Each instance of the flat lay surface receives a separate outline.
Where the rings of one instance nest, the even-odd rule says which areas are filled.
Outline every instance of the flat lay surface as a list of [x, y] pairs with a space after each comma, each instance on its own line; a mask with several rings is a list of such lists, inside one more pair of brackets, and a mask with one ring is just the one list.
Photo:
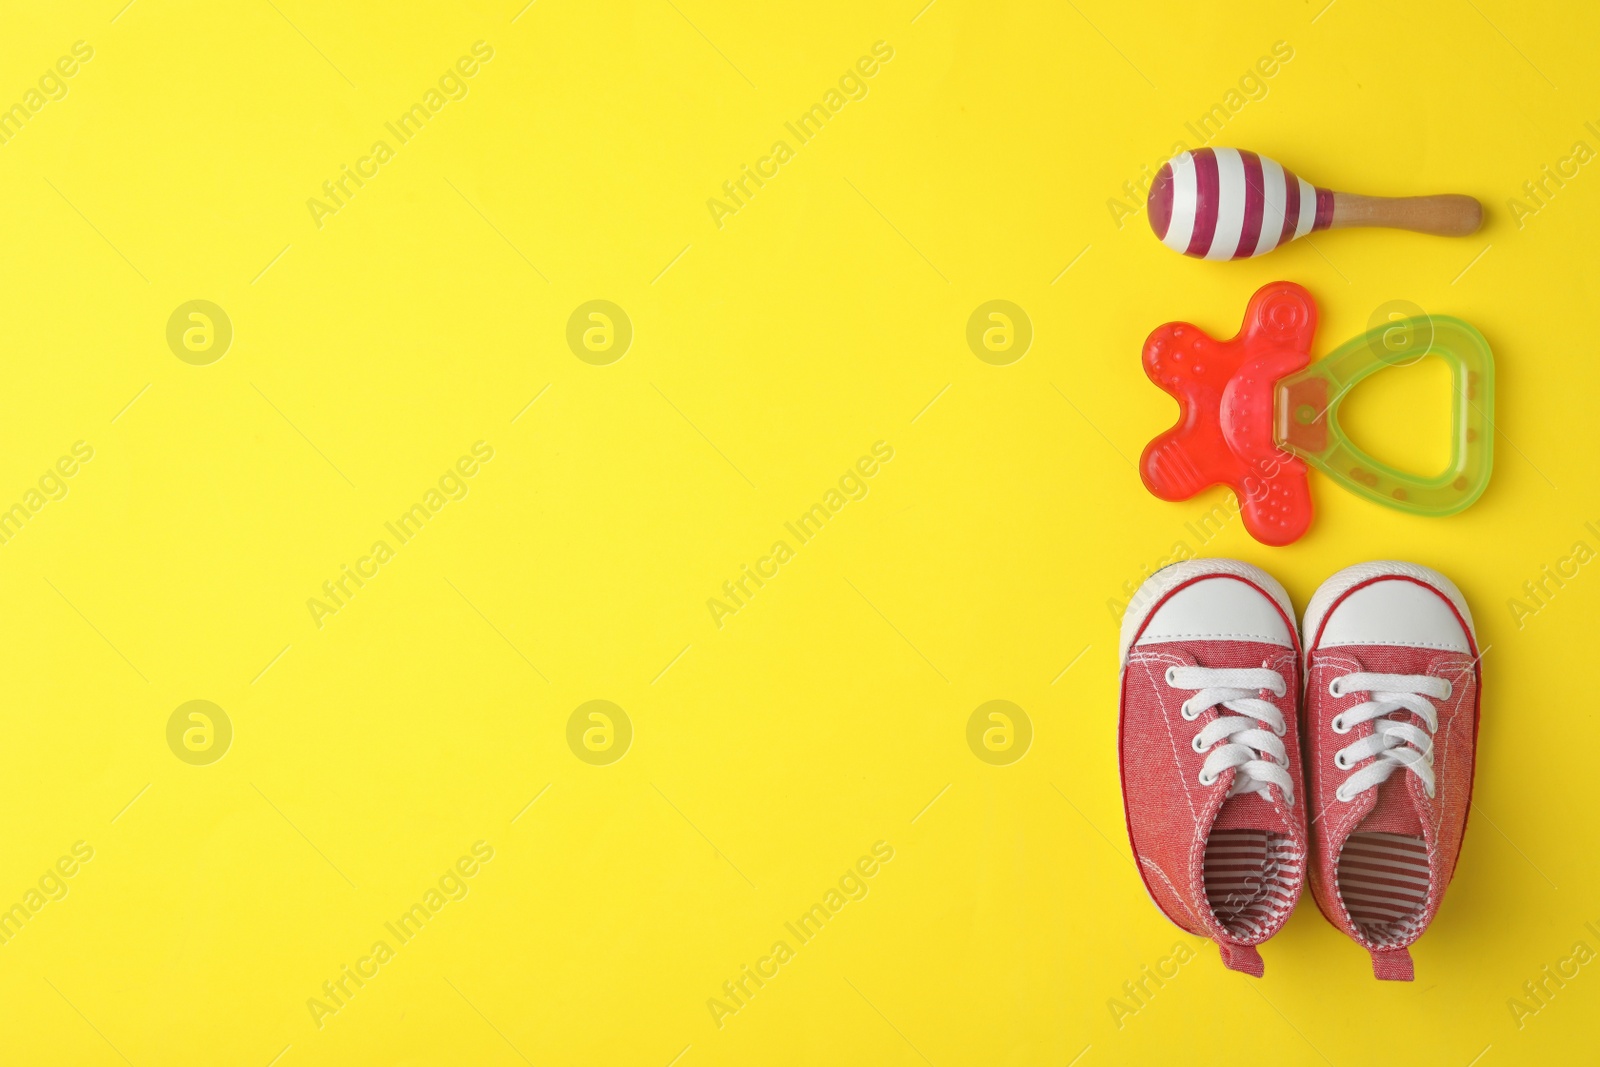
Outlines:
[[[906, 1], [778, 7], [685, 0], [310, 4], [303, 0], [24, 2], [0, 12], [0, 133], [6, 374], [0, 394], [0, 588], [7, 766], [0, 783], [0, 1028], [7, 1062], [92, 1064], [1053, 1064], [1232, 1063], [1247, 1047], [1215, 1039], [1224, 1015], [1276, 1064], [1583, 1062], [1600, 1005], [1600, 861], [1588, 841], [1600, 802], [1590, 648], [1600, 608], [1600, 489], [1588, 435], [1600, 419], [1600, 373], [1592, 352], [1600, 196], [1599, 12], [1575, 3], [1257, 2], [1207, 6]], [[1483, 683], [1476, 786], [1454, 882], [1413, 954], [1415, 982], [1376, 982], [1368, 954], [1302, 900], [1248, 979], [1152, 908], [1130, 857], [1117, 760], [1119, 619], [1135, 588], [1166, 562], [1237, 557], [1281, 581], [1297, 614], [1329, 575], [1366, 559], [1412, 560], [1453, 578], [1473, 612]], [[1309, 531], [1283, 549], [1254, 541], [1224, 488], [1167, 503], [1143, 488], [1136, 464], [1178, 411], [1140, 364], [1149, 332], [1178, 320], [1229, 339], [1259, 287], [1301, 284], [1318, 304], [1314, 360], [1374, 327], [1429, 312], [1470, 323], [1494, 352], [1493, 475], [1477, 504], [1445, 519], [1379, 506], [1311, 470]], [[1470, 194], [1485, 204], [1484, 229], [1461, 239], [1375, 229], [1312, 230], [1258, 257], [1203, 262], [1164, 247], [1145, 218], [1145, 190], [1167, 158], [1206, 145], [1253, 151], [1316, 187], [1372, 195]], [[1450, 462], [1451, 374], [1432, 357], [1364, 380], [1338, 413], [1344, 430], [1382, 464], [1426, 476]]]

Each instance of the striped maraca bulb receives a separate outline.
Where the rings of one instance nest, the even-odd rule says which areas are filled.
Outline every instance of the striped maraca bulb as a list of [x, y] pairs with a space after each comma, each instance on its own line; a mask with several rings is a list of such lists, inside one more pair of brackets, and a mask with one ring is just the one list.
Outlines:
[[1276, 162], [1248, 151], [1220, 147], [1180, 153], [1162, 166], [1150, 188], [1147, 205], [1150, 225], [1166, 246], [1188, 255], [1213, 260], [1244, 258], [1268, 252], [1285, 242], [1331, 225], [1333, 210], [1333, 192], [1313, 186]]
[[1381, 226], [1447, 236], [1460, 236], [1474, 232], [1481, 224], [1482, 206], [1473, 197], [1455, 194], [1396, 198], [1374, 197], [1338, 192], [1312, 185], [1272, 160], [1252, 152], [1222, 146], [1180, 153], [1163, 165], [1151, 185], [1147, 201], [1149, 221], [1157, 237], [1170, 248], [1190, 256], [1212, 260], [1239, 259], [1263, 254], [1297, 237], [1329, 228]]

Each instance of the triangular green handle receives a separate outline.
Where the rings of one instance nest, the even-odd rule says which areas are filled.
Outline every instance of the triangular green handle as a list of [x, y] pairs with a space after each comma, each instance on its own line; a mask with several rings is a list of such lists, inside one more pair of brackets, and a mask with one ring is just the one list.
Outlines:
[[[1275, 442], [1359, 495], [1398, 509], [1428, 516], [1442, 516], [1459, 512], [1475, 502], [1487, 486], [1492, 464], [1494, 374], [1492, 354], [1483, 336], [1469, 324], [1451, 317], [1425, 316], [1400, 320], [1377, 328], [1344, 344], [1335, 353], [1276, 383], [1275, 406]], [[1338, 422], [1338, 407], [1360, 381], [1379, 370], [1411, 363], [1429, 354], [1442, 358], [1451, 369], [1454, 396], [1450, 464], [1442, 474], [1428, 479], [1397, 470], [1375, 460], [1351, 441]]]

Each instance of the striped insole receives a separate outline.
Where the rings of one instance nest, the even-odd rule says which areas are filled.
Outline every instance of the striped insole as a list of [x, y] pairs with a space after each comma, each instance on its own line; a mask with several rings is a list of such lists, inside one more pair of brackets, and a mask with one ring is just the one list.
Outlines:
[[1208, 902], [1222, 926], [1240, 940], [1253, 941], [1276, 929], [1292, 906], [1302, 858], [1293, 850], [1288, 836], [1257, 829], [1215, 829], [1208, 840], [1205, 857], [1205, 884]]
[[1425, 908], [1429, 884], [1429, 872], [1425, 841], [1419, 836], [1380, 832], [1357, 832], [1348, 837], [1338, 863], [1339, 892], [1355, 926], [1376, 944], [1409, 940]]

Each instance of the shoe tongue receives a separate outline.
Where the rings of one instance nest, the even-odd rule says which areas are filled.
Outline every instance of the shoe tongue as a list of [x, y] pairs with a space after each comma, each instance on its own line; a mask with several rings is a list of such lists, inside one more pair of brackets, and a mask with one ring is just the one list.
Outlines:
[[1398, 771], [1377, 786], [1376, 803], [1371, 811], [1358, 826], [1359, 832], [1379, 832], [1423, 836], [1422, 821], [1415, 802], [1409, 790], [1409, 773]]
[[1213, 829], [1253, 829], [1286, 834], [1289, 830], [1287, 819], [1257, 792], [1246, 792], [1229, 797], [1224, 802], [1213, 825]]

